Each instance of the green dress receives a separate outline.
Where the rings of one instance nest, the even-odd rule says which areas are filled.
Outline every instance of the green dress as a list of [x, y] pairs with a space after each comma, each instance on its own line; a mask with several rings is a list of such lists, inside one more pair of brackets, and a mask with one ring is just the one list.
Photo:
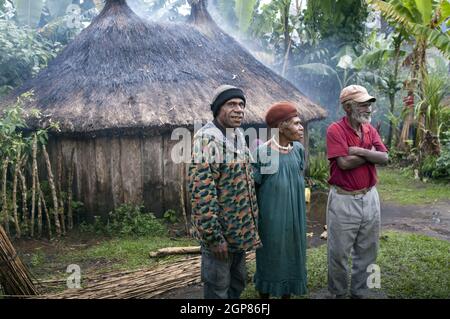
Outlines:
[[[257, 161], [254, 165], [254, 175], [257, 191], [257, 197], [259, 208], [258, 230], [262, 241], [263, 247], [256, 250], [256, 270], [254, 281], [256, 288], [259, 292], [278, 297], [289, 294], [296, 295], [303, 295], [307, 293], [306, 259], [306, 212], [304, 174], [304, 148], [300, 142], [294, 142], [292, 150], [286, 154], [280, 153], [265, 144], [259, 147], [257, 151]], [[278, 171], [263, 171], [272, 165], [278, 165]]]

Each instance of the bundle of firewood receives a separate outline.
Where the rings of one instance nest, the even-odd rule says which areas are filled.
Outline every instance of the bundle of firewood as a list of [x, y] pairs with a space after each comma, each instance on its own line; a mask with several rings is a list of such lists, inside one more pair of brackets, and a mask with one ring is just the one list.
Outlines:
[[[142, 269], [134, 271], [112, 273], [103, 275], [96, 279], [89, 280], [89, 284], [85, 286], [81, 283], [81, 289], [72, 289], [59, 293], [45, 296], [45, 298], [58, 299], [135, 299], [154, 298], [173, 290], [200, 283], [200, 270], [201, 256], [195, 256], [186, 258], [169, 264], [165, 264], [153, 269]], [[247, 261], [255, 260], [255, 253], [247, 254]]]
[[0, 284], [2, 287], [4, 294], [10, 296], [22, 296], [37, 295], [38, 292], [32, 280], [28, 270], [17, 255], [16, 251], [11, 243], [2, 226], [0, 224]]

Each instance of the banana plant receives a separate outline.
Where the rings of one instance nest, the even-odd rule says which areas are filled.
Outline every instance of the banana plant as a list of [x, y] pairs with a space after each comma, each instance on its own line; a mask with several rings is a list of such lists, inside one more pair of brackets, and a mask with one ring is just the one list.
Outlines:
[[252, 21], [255, 7], [258, 1], [256, 0], [235, 0], [235, 8], [234, 8], [238, 23], [238, 27], [240, 31], [240, 32], [245, 33], [247, 32], [249, 28]]
[[[368, 0], [374, 7], [379, 10], [391, 25], [403, 28], [409, 35], [415, 39], [415, 45], [412, 56], [411, 91], [415, 91], [414, 86], [418, 86], [419, 95], [422, 99], [425, 94], [424, 84], [426, 80], [427, 73], [426, 52], [429, 46], [434, 46], [444, 54], [447, 58], [450, 57], [450, 30], [448, 30], [450, 14], [450, 3], [446, 0], [389, 0], [386, 2], [379, 0]], [[403, 126], [402, 137], [407, 137], [411, 125], [414, 117], [408, 115]], [[418, 130], [416, 136], [416, 145], [421, 145], [423, 141], [423, 134], [422, 130]], [[420, 112], [421, 116], [418, 120], [419, 126], [424, 125], [425, 119], [423, 116], [424, 112]], [[403, 150], [404, 146], [404, 138], [400, 139], [398, 147]], [[447, 26], [444, 31], [443, 26]]]

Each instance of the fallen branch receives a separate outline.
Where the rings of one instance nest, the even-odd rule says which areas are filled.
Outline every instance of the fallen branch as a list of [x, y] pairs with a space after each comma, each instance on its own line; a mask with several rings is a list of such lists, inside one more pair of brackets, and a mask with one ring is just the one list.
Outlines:
[[200, 250], [200, 246], [194, 246], [192, 247], [169, 247], [160, 249], [155, 252], [150, 252], [150, 257], [161, 257], [171, 255], [195, 254], [199, 254], [201, 252]]

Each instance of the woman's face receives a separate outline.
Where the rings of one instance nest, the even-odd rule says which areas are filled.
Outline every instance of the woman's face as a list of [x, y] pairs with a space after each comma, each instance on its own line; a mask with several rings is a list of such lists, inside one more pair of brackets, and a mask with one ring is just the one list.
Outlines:
[[304, 129], [298, 116], [291, 118], [291, 119], [280, 124], [279, 131], [280, 135], [282, 135], [287, 139], [290, 141], [302, 141], [304, 136]]

